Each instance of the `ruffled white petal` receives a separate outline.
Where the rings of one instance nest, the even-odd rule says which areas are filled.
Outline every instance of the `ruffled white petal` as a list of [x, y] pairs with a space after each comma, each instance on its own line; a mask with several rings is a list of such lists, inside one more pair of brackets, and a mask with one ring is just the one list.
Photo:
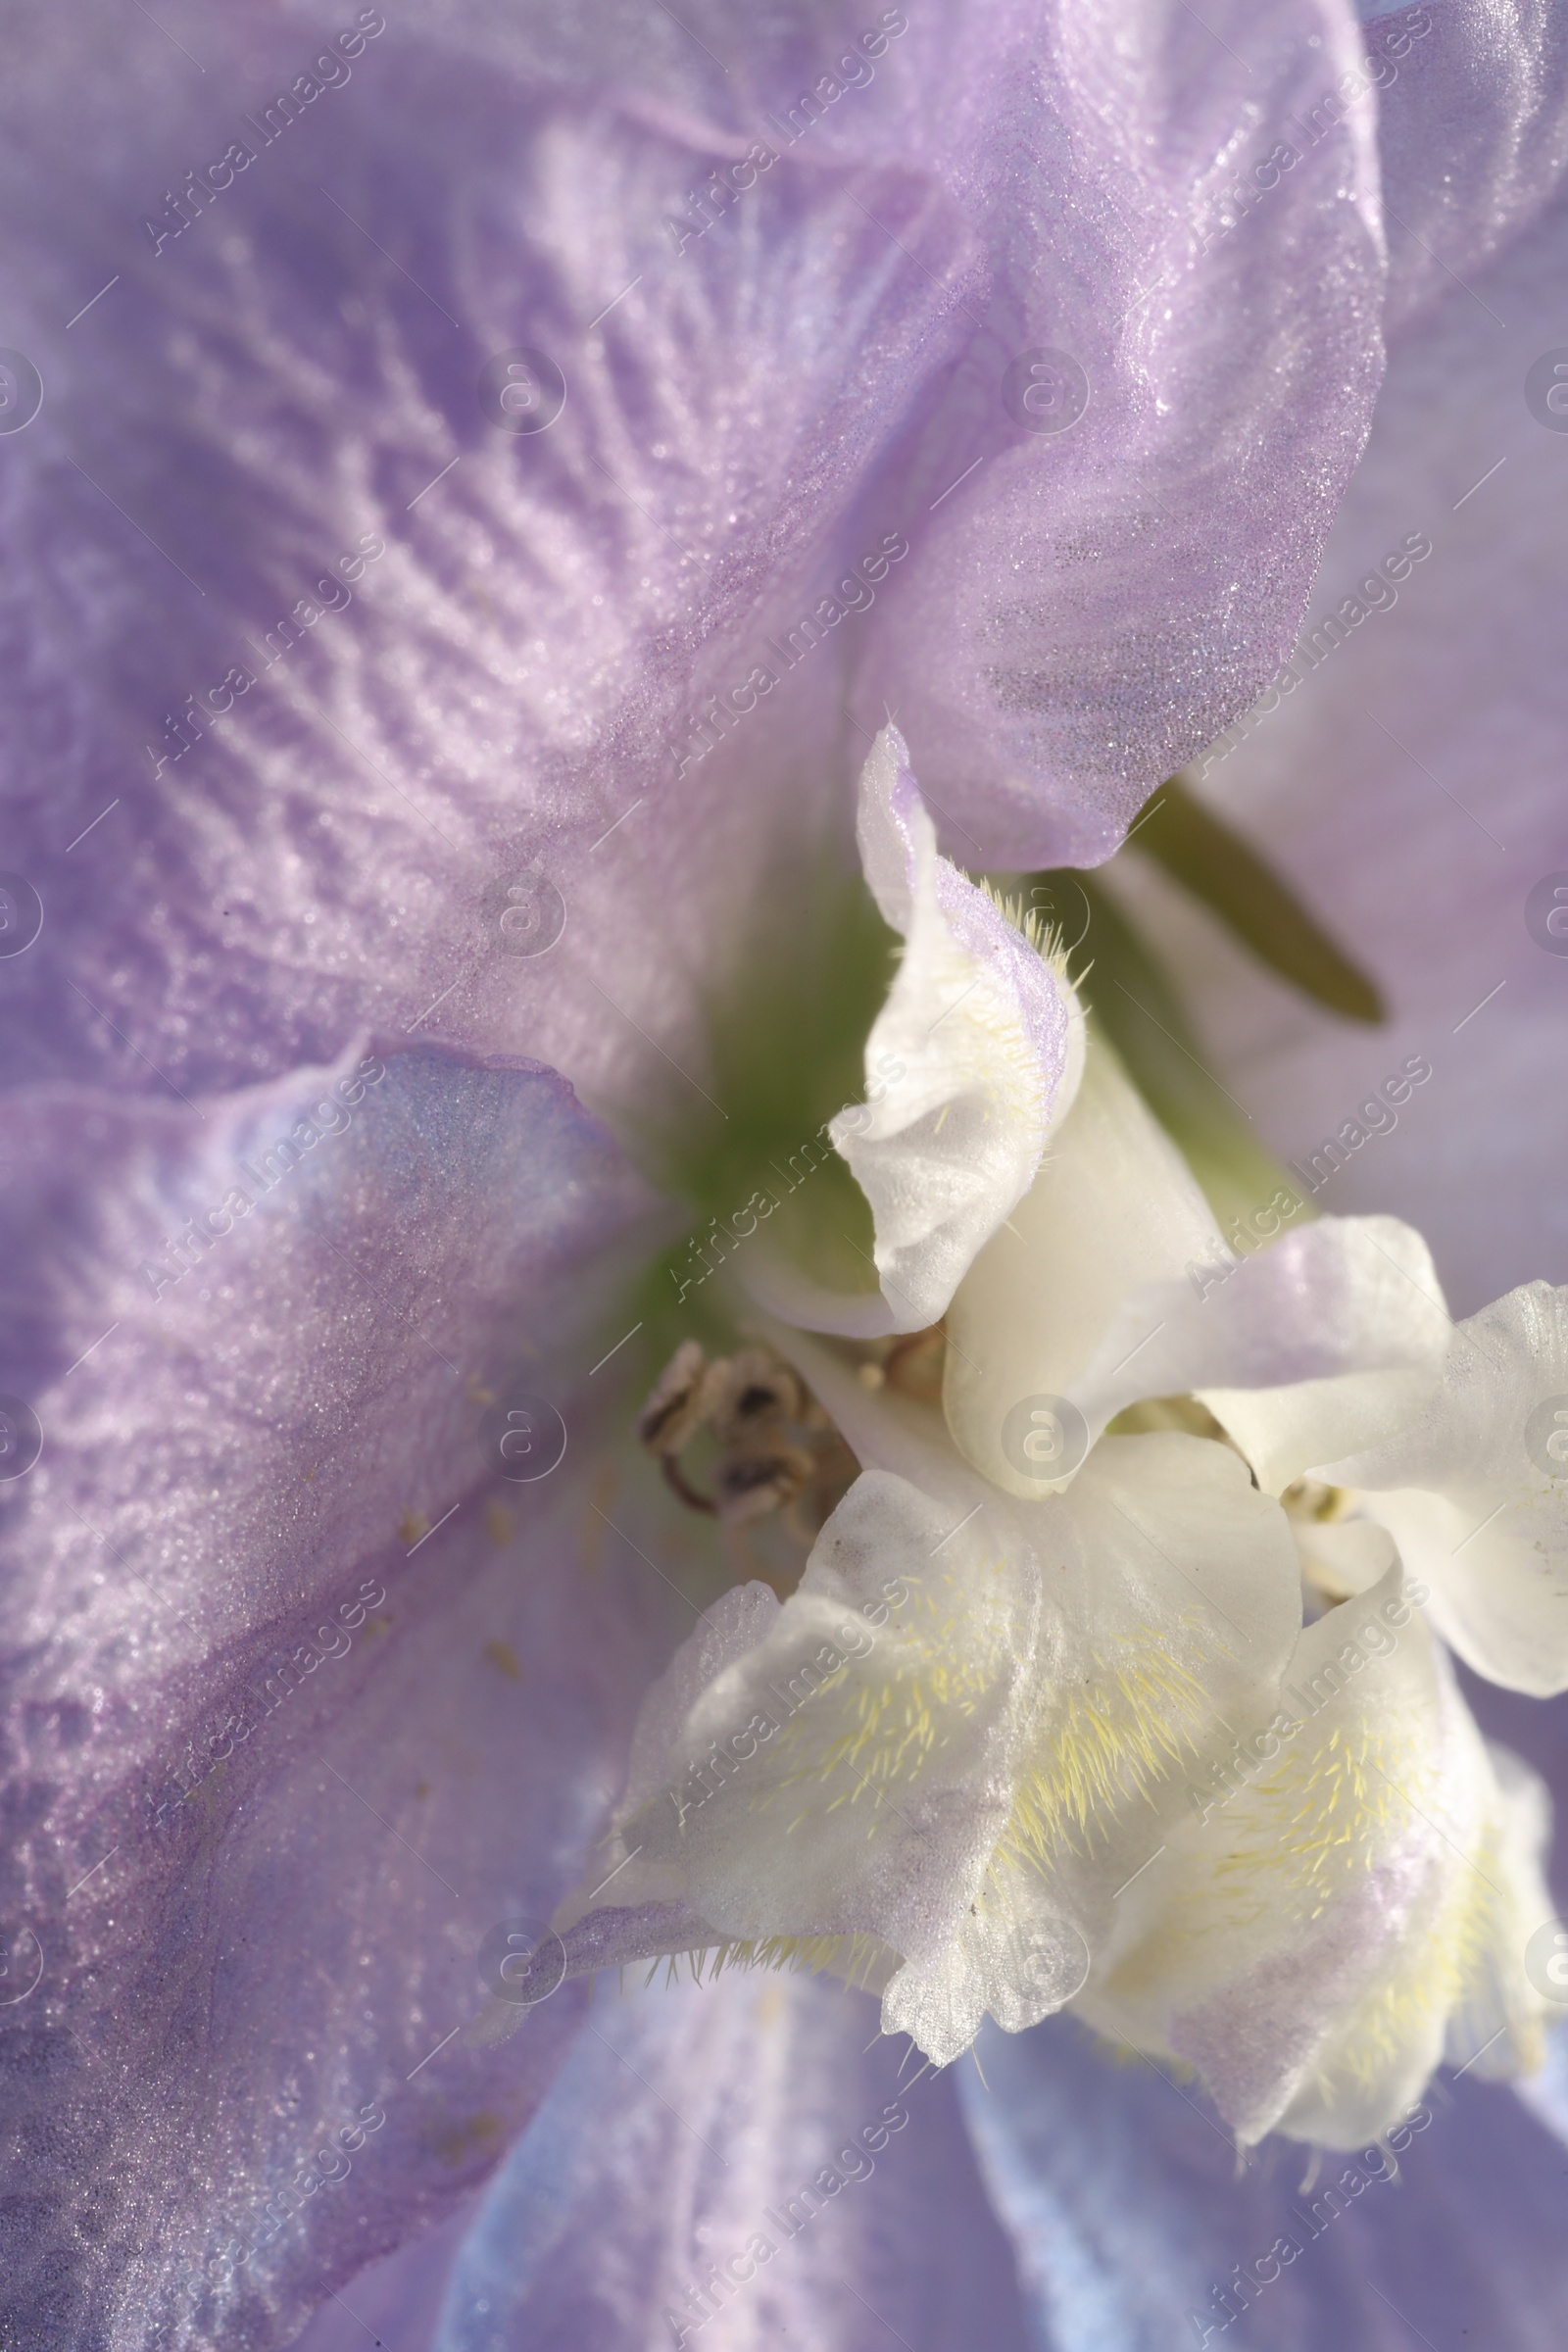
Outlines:
[[1375, 2140], [1417, 2096], [1444, 2056], [1504, 2075], [1539, 2062], [1542, 1999], [1527, 1983], [1522, 1962], [1528, 1935], [1550, 1910], [1539, 1870], [1546, 1820], [1544, 1792], [1521, 1764], [1487, 1748], [1396, 1566], [1363, 1596], [1333, 1610], [1303, 1633], [1271, 1732], [1212, 1784], [1159, 1859], [1124, 1895], [1125, 1923], [1114, 1953], [1077, 2004], [1093, 2024], [1144, 2050], [1194, 2065], [1243, 2142], [1276, 2130], [1340, 2148]]
[[1397, 1435], [1371, 1448], [1330, 1463], [1323, 1474], [1341, 1484], [1374, 1492], [1369, 1505], [1396, 1536], [1410, 1569], [1432, 1585], [1432, 1621], [1466, 1663], [1494, 1682], [1543, 1697], [1568, 1688], [1568, 1290], [1538, 1282], [1518, 1289], [1453, 1329], [1442, 1388]]
[[[1184, 1811], [1191, 1778], [1230, 1750], [1237, 1727], [1267, 1722], [1299, 1627], [1299, 1574], [1284, 1513], [1256, 1492], [1229, 1447], [1173, 1434], [1104, 1441], [1069, 1495], [1023, 1507], [987, 1488], [955, 1455], [935, 1413], [884, 1403], [846, 1379], [849, 1433], [863, 1460], [881, 1453], [901, 1468], [869, 1467], [823, 1530], [798, 1592], [782, 1605], [732, 1593], [689, 1642], [643, 1712], [632, 1787], [599, 1876], [616, 1872], [605, 1903], [682, 1903], [722, 1938], [786, 1953], [839, 1938], [837, 1959], [884, 1988], [884, 2022], [944, 2063], [970, 2042], [986, 2013], [1017, 2031], [1068, 2001], [1115, 1922], [1115, 1895]], [[836, 1414], [835, 1380], [807, 1343], [804, 1367]], [[744, 1620], [758, 1638], [743, 1655], [733, 1649]]]
[[1240, 1445], [1264, 1490], [1275, 1494], [1343, 1446], [1392, 1435], [1405, 1425], [1437, 1388], [1452, 1328], [1429, 1250], [1420, 1235], [1395, 1217], [1325, 1218], [1280, 1242], [1242, 1268], [1226, 1288], [1216, 1324], [1200, 1340], [1188, 1301], [1173, 1302], [1168, 1361]]
[[639, 1872], [656, 1863], [678, 1876], [688, 1900], [729, 1937], [755, 1941], [780, 1936], [876, 1936], [899, 1951], [935, 1952], [955, 1935], [1004, 1820], [1011, 1767], [1028, 1706], [1029, 1669], [1039, 1650], [1040, 1577], [1032, 1557], [983, 1511], [956, 1529], [950, 1512], [901, 1478], [877, 1470], [863, 1475], [822, 1531], [801, 1589], [779, 1611], [764, 1639], [707, 1685], [667, 1751], [664, 1788], [623, 1824], [626, 1844], [642, 1848]]
[[866, 1102], [840, 1112], [828, 1132], [872, 1206], [877, 1294], [834, 1295], [771, 1261], [752, 1285], [776, 1313], [808, 1327], [862, 1336], [920, 1330], [940, 1318], [975, 1256], [1029, 1189], [1054, 1127], [1073, 1101], [1083, 1063], [1083, 1017], [1064, 970], [1047, 958], [983, 892], [941, 857], [899, 732], [890, 724], [879, 733], [860, 779], [858, 836], [865, 876], [883, 915], [905, 942], [900, 967], [865, 1046]]
[[[1288, 1232], [1252, 1258], [1235, 1259], [1188, 1167], [1107, 1049], [1094, 1042], [1076, 1102], [1025, 1200], [980, 1256], [952, 1304], [944, 1400], [956, 1442], [988, 1478], [1018, 1496], [1041, 1496], [1062, 1482], [1114, 1415], [1141, 1397], [1198, 1394], [1238, 1440], [1265, 1490], [1276, 1493], [1327, 1450], [1331, 1430], [1346, 1444], [1398, 1430], [1435, 1387], [1451, 1325], [1423, 1241], [1396, 1218], [1323, 1219]], [[1072, 1443], [1024, 1454], [1030, 1400], [1067, 1426]]]
[[560, 1908], [552, 1925], [562, 1934], [594, 1908], [594, 1897], [603, 1891], [605, 1907], [627, 1908], [643, 1903], [680, 1903], [686, 1891], [683, 1874], [648, 1854], [640, 1839], [623, 1836], [620, 1825], [658, 1798], [669, 1782], [671, 1760], [688, 1714], [707, 1689], [727, 1667], [764, 1640], [780, 1612], [775, 1594], [760, 1582], [725, 1591], [704, 1614], [699, 1625], [645, 1694], [638, 1716], [623, 1792], [611, 1838], [595, 1852], [591, 1878]]
[[886, 2029], [909, 2033], [927, 2055], [944, 2064], [969, 2045], [987, 2013], [1009, 2032], [1030, 2026], [1073, 1997], [1116, 1929], [1118, 1892], [1154, 1857], [1239, 1732], [1258, 1732], [1279, 1708], [1279, 1681], [1300, 1627], [1295, 1556], [1281, 1513], [1251, 1488], [1242, 1463], [1226, 1447], [1170, 1433], [1102, 1443], [1068, 1494], [1018, 1514], [1055, 1534], [1056, 1550], [1045, 1554], [1046, 1615], [1031, 1718], [1014, 1764], [1009, 1808], [978, 1893], [953, 1941], [933, 1957], [909, 1956], [883, 1995]]
[[[1212, 1261], [1222, 1249], [1218, 1226], [1191, 1171], [1106, 1047], [1092, 1040], [1076, 1101], [1027, 1196], [976, 1260], [949, 1309], [944, 1403], [955, 1442], [985, 1476], [1012, 1494], [1035, 1500], [1053, 1491], [1052, 1476], [1033, 1477], [1012, 1437], [1007, 1416], [1032, 1396], [1074, 1400], [1079, 1383], [1111, 1320], [1132, 1291], [1182, 1277], [1188, 1263]], [[1088, 1435], [1079, 1431], [1076, 1458], [1065, 1461], [1068, 1472], [1081, 1460]]]

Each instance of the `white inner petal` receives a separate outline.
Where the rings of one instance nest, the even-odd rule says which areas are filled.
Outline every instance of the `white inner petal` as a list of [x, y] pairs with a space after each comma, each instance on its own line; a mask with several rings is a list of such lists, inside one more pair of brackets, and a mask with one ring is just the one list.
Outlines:
[[956, 1443], [986, 1476], [1018, 1496], [1046, 1494], [1071, 1474], [1107, 1422], [1141, 1397], [1196, 1395], [1235, 1437], [1266, 1491], [1276, 1492], [1327, 1454], [1398, 1430], [1435, 1390], [1451, 1327], [1425, 1243], [1397, 1218], [1315, 1219], [1246, 1260], [1231, 1259], [1196, 1180], [1107, 1048], [1094, 1040], [1076, 1102], [1027, 1197], [976, 1261], [949, 1310], [944, 1400]]
[[883, 914], [906, 941], [899, 970], [866, 1044], [866, 1102], [841, 1111], [828, 1130], [873, 1210], [877, 1294], [844, 1298], [808, 1283], [773, 1259], [752, 1274], [752, 1288], [775, 1313], [806, 1327], [860, 1336], [920, 1330], [939, 1319], [977, 1253], [1028, 1189], [1052, 1131], [1074, 1097], [1083, 1063], [1083, 1015], [1064, 971], [1046, 958], [980, 890], [941, 857], [899, 732], [889, 725], [879, 734], [861, 776], [857, 833], [865, 874]]
[[1140, 2048], [1198, 2066], [1225, 2117], [1247, 2142], [1275, 2129], [1341, 2148], [1375, 2140], [1419, 2093], [1449, 2044], [1474, 2055], [1477, 2022], [1511, 2038], [1503, 2071], [1535, 2060], [1543, 2003], [1523, 1975], [1524, 1944], [1549, 1907], [1540, 1877], [1541, 1800], [1523, 1767], [1508, 1763], [1506, 1788], [1396, 1566], [1368, 1592], [1304, 1631], [1270, 1733], [1207, 1789], [1206, 1809], [1176, 1828], [1160, 1860], [1128, 1891], [1120, 1945], [1077, 2005], [1095, 2025]]
[[1175, 1434], [1104, 1442], [1069, 1496], [1022, 1507], [985, 1487], [957, 1461], [938, 1416], [889, 1409], [866, 1396], [856, 1440], [864, 1459], [885, 1448], [919, 1479], [869, 1467], [823, 1529], [799, 1592], [780, 1607], [755, 1587], [716, 1605], [650, 1697], [638, 1729], [632, 1785], [598, 1877], [616, 1872], [607, 1902], [683, 1903], [724, 1938], [775, 1947], [853, 1937], [895, 1956], [884, 2018], [943, 2062], [968, 2045], [987, 2011], [1015, 2031], [1070, 1999], [1114, 1924], [1116, 1890], [1160, 1844], [1164, 1824], [1183, 1812], [1189, 1778], [1270, 1713], [1299, 1624], [1299, 1577], [1288, 1523], [1228, 1447]]
[[1032, 1397], [1071, 1400], [1098, 1345], [1128, 1294], [1146, 1284], [1182, 1278], [1189, 1262], [1211, 1260], [1221, 1247], [1218, 1227], [1194, 1176], [1108, 1049], [1092, 1041], [1076, 1100], [1028, 1194], [976, 1260], [949, 1309], [944, 1402], [956, 1443], [979, 1470], [1010, 1494], [1034, 1499], [1052, 1491], [1054, 1461], [1024, 1450], [1031, 1433], [1014, 1422]]
[[1469, 1665], [1503, 1686], [1544, 1697], [1568, 1688], [1568, 1290], [1535, 1282], [1509, 1294], [1452, 1330], [1442, 1386], [1397, 1433], [1353, 1453], [1343, 1447], [1328, 1477], [1369, 1491], [1368, 1505], [1392, 1528], [1411, 1569], [1433, 1585], [1433, 1620]]

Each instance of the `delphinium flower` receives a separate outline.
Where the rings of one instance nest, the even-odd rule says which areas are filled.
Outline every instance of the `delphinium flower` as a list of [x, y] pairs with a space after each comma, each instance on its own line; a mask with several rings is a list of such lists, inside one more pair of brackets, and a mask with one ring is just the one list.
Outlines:
[[[1410, 578], [1443, 546], [1391, 493], [1388, 440], [1476, 516], [1442, 435], [1457, 307], [1546, 281], [1564, 145], [1561, 36], [1529, 8], [1232, 7], [527, 11], [15, 14], [3, 466], [8, 534], [5, 1239], [5, 2345], [78, 2350], [309, 2344], [967, 2343], [1378, 2342], [1453, 2317], [1496, 2346], [1551, 2342], [1563, 2284], [1548, 2197], [1544, 2036], [1556, 1996], [1538, 1733], [1483, 1740], [1451, 1661], [1533, 1703], [1564, 1684], [1560, 1299], [1510, 1255], [1551, 1238], [1521, 1182], [1507, 1249], [1469, 1238], [1490, 1179], [1473, 1078], [1465, 1155], [1382, 1189], [1367, 1144], [1332, 1203], [1237, 1129], [1148, 945], [1161, 939], [1260, 1124], [1291, 1150], [1280, 1072], [1361, 1091], [1366, 1019], [1461, 902], [1447, 808], [1411, 805], [1336, 682], [1400, 640], [1370, 589], [1320, 685], [1282, 672], [1377, 399], [1386, 336], [1405, 338], [1367, 479]], [[1535, 884], [1553, 862], [1534, 785], [1559, 742], [1550, 704], [1498, 800]], [[1170, 890], [1172, 875], [1330, 1011], [1298, 1015]], [[1418, 669], [1480, 710], [1461, 590]], [[1412, 961], [1363, 936], [1408, 856], [1420, 881]], [[1420, 1193], [1476, 1311], [1454, 1322], [1421, 1237], [1385, 1206]], [[1526, 538], [1496, 612], [1529, 633], [1551, 542]], [[1508, 361], [1519, 430], [1554, 452], [1551, 378]], [[1212, 812], [1264, 810], [1263, 865]], [[1109, 885], [1079, 881], [1147, 811]]]

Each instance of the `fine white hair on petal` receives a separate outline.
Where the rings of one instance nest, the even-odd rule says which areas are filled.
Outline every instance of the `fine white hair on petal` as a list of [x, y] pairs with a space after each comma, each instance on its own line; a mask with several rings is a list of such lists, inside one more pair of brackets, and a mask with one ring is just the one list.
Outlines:
[[[1069, 1496], [1020, 1507], [986, 1488], [954, 1454], [936, 1413], [902, 1417], [862, 1391], [857, 1446], [870, 1464], [822, 1530], [799, 1591], [780, 1606], [758, 1586], [715, 1603], [650, 1696], [637, 1730], [630, 1786], [590, 1885], [556, 1920], [574, 1967], [625, 1932], [635, 1953], [711, 1946], [854, 1971], [884, 1991], [884, 2023], [944, 2064], [969, 2044], [987, 2012], [1017, 2032], [1069, 2001], [1115, 1924], [1115, 1896], [1188, 1808], [1188, 1781], [1273, 1714], [1299, 1625], [1299, 1571], [1283, 1512], [1253, 1489], [1233, 1450], [1175, 1433], [1105, 1442]], [[605, 1906], [643, 1906], [595, 1927]]]
[[1377, 2139], [1420, 2094], [1439, 2061], [1469, 2065], [1491, 2051], [1488, 2071], [1504, 2077], [1540, 2064], [1544, 2000], [1527, 1980], [1523, 1956], [1531, 1931], [1551, 1909], [1540, 1869], [1550, 1808], [1533, 1773], [1482, 1740], [1447, 1664], [1396, 1564], [1370, 1591], [1305, 1629], [1283, 1685], [1281, 1713], [1219, 1776], [1207, 1775], [1195, 1810], [1169, 1834], [1161, 1858], [1124, 1893], [1121, 1939], [1076, 2006], [1091, 2024], [1148, 2054], [1198, 2066], [1223, 2117], [1247, 2144], [1272, 2131], [1345, 2149]]
[[860, 1337], [924, 1329], [942, 1316], [971, 1262], [1030, 1188], [1054, 1128], [1075, 1097], [1084, 1065], [1084, 1016], [1061, 960], [1026, 937], [990, 896], [942, 857], [898, 729], [889, 723], [877, 737], [860, 777], [857, 835], [865, 877], [882, 913], [905, 942], [901, 963], [865, 1048], [866, 1101], [840, 1112], [827, 1131], [872, 1207], [878, 1294], [844, 1297], [805, 1284], [774, 1262], [755, 1286], [769, 1306], [795, 1324]]
[[956, 1530], [949, 1509], [896, 1474], [863, 1474], [821, 1531], [804, 1581], [748, 1652], [714, 1672], [665, 1744], [663, 1786], [621, 1823], [637, 1876], [662, 1870], [720, 1931], [739, 1939], [855, 1935], [878, 1936], [902, 1952], [935, 1952], [953, 1936], [974, 1895], [1006, 1814], [1010, 1767], [1028, 1707], [1030, 1668], [1039, 1651], [1040, 1574], [1031, 1550], [981, 1511]]

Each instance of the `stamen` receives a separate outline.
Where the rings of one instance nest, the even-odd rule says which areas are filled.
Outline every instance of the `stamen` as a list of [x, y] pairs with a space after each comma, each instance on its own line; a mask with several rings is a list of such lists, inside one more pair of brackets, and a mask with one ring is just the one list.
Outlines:
[[1193, 1396], [1172, 1396], [1143, 1399], [1119, 1412], [1107, 1426], [1107, 1435], [1126, 1436], [1171, 1431], [1230, 1444], [1227, 1434], [1215, 1416]]
[[734, 1448], [722, 1458], [716, 1470], [717, 1515], [728, 1525], [743, 1526], [793, 1503], [810, 1478], [815, 1466], [813, 1456], [801, 1447], [786, 1443], [754, 1449]]
[[1352, 1492], [1310, 1478], [1296, 1480], [1281, 1493], [1280, 1500], [1289, 1517], [1297, 1521], [1321, 1524], [1338, 1521], [1350, 1513], [1356, 1499]]
[[893, 1341], [881, 1364], [887, 1386], [914, 1400], [932, 1404], [940, 1403], [946, 1352], [946, 1332], [939, 1323], [917, 1332], [902, 1335]]
[[[660, 1463], [667, 1485], [688, 1507], [716, 1518], [735, 1535], [761, 1520], [779, 1513], [794, 1539], [808, 1550], [818, 1529], [857, 1473], [857, 1465], [823, 1408], [789, 1364], [767, 1348], [748, 1347], [732, 1358], [708, 1359], [697, 1341], [681, 1345], [657, 1384], [637, 1423], [639, 1439]], [[704, 1493], [689, 1479], [682, 1457], [705, 1430], [720, 1448], [712, 1470], [713, 1493]], [[814, 1505], [814, 1525], [803, 1523], [802, 1503]]]
[[666, 1457], [680, 1453], [708, 1416], [705, 1395], [705, 1352], [696, 1341], [683, 1342], [659, 1380], [637, 1423], [637, 1436], [650, 1450]]
[[718, 1509], [715, 1501], [691, 1487], [684, 1476], [677, 1457], [672, 1452], [662, 1455], [661, 1465], [665, 1481], [678, 1497], [690, 1508], [709, 1515], [714, 1515]]

